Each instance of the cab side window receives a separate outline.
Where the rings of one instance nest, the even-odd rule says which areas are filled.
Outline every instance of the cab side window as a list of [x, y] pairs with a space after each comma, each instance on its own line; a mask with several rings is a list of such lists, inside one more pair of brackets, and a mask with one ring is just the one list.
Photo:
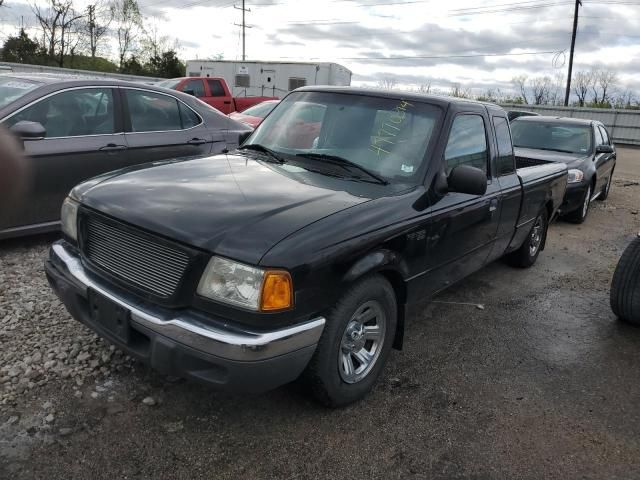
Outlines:
[[225, 93], [224, 88], [219, 80], [212, 79], [208, 79], [210, 80], [207, 80], [208, 84], [211, 94], [212, 97], [221, 97], [225, 96]]
[[474, 114], [463, 114], [456, 117], [452, 125], [447, 145], [445, 151], [446, 170], [447, 174], [455, 167], [461, 165], [467, 165], [478, 168], [487, 173], [488, 151], [484, 121], [482, 116]]
[[6, 121], [5, 126], [10, 127], [20, 121], [30, 121], [40, 123], [46, 130], [45, 138], [53, 138], [95, 135], [105, 135], [114, 133], [114, 102], [111, 88], [88, 88], [86, 89], [74, 89], [55, 94], [36, 103], [26, 108]]
[[205, 93], [203, 81], [198, 79], [199, 80], [190, 80], [186, 82], [182, 90], [187, 93], [193, 94], [195, 97], [200, 98], [205, 96]]
[[493, 124], [495, 129], [498, 151], [498, 156], [496, 166], [497, 176], [507, 175], [515, 172], [514, 154], [509, 124], [505, 117], [499, 117], [493, 116]]

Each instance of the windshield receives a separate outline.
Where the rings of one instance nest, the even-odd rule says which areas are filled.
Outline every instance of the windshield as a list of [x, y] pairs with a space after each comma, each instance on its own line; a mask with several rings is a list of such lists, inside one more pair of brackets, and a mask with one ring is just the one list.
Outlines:
[[269, 112], [271, 112], [278, 103], [279, 102], [262, 102], [245, 110], [241, 112], [244, 115], [252, 116], [260, 118], [264, 118]]
[[514, 146], [518, 147], [557, 151], [569, 153], [586, 154], [591, 150], [591, 128], [587, 125], [564, 124], [556, 122], [534, 121], [514, 121], [511, 125]]
[[162, 81], [156, 83], [157, 86], [162, 87], [169, 89], [175, 89], [179, 82], [180, 84], [180, 79], [170, 79]]
[[19, 78], [9, 77], [0, 77], [0, 108], [4, 107], [33, 90], [41, 85], [41, 83]]
[[285, 162], [293, 158], [303, 162], [302, 168], [327, 168], [338, 159], [361, 170], [395, 183], [416, 183], [433, 133], [441, 115], [441, 108], [430, 104], [399, 99], [327, 92], [299, 92], [288, 95], [257, 129], [245, 145], [258, 144], [281, 156]]

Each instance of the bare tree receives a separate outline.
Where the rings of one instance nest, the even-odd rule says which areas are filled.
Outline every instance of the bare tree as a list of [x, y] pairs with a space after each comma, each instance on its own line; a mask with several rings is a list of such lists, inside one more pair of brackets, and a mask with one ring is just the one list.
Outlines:
[[84, 16], [76, 12], [73, 6], [72, 0], [51, 0], [48, 7], [42, 8], [37, 5], [33, 5], [32, 9], [42, 32], [44, 45], [50, 58], [55, 59], [60, 67], [64, 67], [64, 59], [72, 47], [78, 32], [79, 22]]
[[539, 105], [544, 104], [549, 102], [550, 95], [552, 88], [552, 81], [550, 77], [546, 76], [539, 76], [531, 79], [530, 83], [533, 97], [533, 101], [535, 105]]
[[578, 99], [579, 106], [583, 107], [585, 104], [587, 95], [594, 81], [594, 78], [592, 72], [584, 71], [577, 71], [572, 82], [574, 92]]
[[143, 32], [142, 17], [136, 0], [114, 0], [112, 5], [113, 13], [113, 18], [117, 25], [117, 32], [119, 60], [119, 66], [121, 70], [128, 54], [134, 52], [137, 45], [138, 38]]
[[140, 41], [140, 53], [139, 58], [143, 63], [148, 62], [151, 58], [158, 57], [163, 53], [171, 51], [177, 52], [180, 47], [178, 40], [167, 35], [161, 35], [155, 19], [147, 28], [145, 34]]
[[518, 91], [523, 100], [524, 104], [529, 104], [526, 85], [527, 85], [528, 77], [527, 75], [522, 75], [513, 77], [511, 81], [514, 85]]
[[416, 90], [419, 93], [428, 94], [432, 93], [432, 90], [431, 83], [429, 80], [428, 82], [420, 85]]
[[593, 82], [591, 86], [593, 94], [593, 102], [597, 104], [605, 104], [610, 102], [613, 91], [618, 82], [618, 78], [615, 72], [604, 70], [593, 70]]
[[95, 58], [101, 43], [109, 31], [110, 24], [112, 23], [114, 15], [114, 9], [104, 0], [97, 0], [97, 2], [87, 5], [85, 21], [82, 27], [82, 34], [86, 41], [86, 46], [92, 58]]
[[387, 90], [391, 90], [395, 88], [397, 82], [395, 78], [386, 78], [379, 80], [377, 85], [378, 87], [379, 88]]
[[458, 83], [456, 83], [451, 86], [449, 93], [449, 95], [453, 97], [464, 98], [470, 98], [470, 89], [468, 88], [464, 88]]

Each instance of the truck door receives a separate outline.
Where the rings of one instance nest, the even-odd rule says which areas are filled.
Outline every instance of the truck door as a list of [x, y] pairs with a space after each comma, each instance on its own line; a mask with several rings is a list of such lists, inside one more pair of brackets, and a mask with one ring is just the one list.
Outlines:
[[443, 289], [482, 267], [486, 262], [496, 237], [499, 217], [499, 198], [500, 188], [498, 182], [492, 178], [490, 167], [490, 150], [486, 115], [479, 112], [457, 114], [452, 122], [444, 154], [443, 167], [447, 174], [457, 165], [470, 165], [481, 169], [487, 173], [488, 185], [486, 193], [482, 196], [478, 196], [454, 192], [449, 192], [432, 206], [432, 222], [427, 245], [428, 251], [427, 267], [424, 285], [426, 295]]
[[210, 78], [206, 81], [208, 89], [207, 103], [225, 114], [228, 114], [235, 111], [231, 95], [226, 93], [225, 89], [222, 83], [219, 79], [212, 79]]
[[508, 118], [501, 116], [492, 116], [492, 121], [496, 135], [497, 153], [495, 168], [496, 176], [500, 186], [500, 217], [497, 237], [489, 260], [496, 259], [503, 255], [510, 242], [515, 230], [515, 225], [519, 216], [522, 198], [522, 187], [515, 168], [515, 160]]

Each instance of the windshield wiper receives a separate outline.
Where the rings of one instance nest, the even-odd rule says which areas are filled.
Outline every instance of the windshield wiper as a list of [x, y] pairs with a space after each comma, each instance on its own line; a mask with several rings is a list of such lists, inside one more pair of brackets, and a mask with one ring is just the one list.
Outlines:
[[277, 153], [267, 147], [260, 144], [250, 144], [244, 145], [239, 147], [238, 150], [250, 150], [260, 152], [266, 154], [278, 163], [281, 164], [285, 163], [284, 158]]
[[387, 185], [389, 182], [384, 179], [366, 168], [352, 161], [342, 157], [328, 154], [313, 153], [304, 153], [296, 154], [296, 157], [304, 157], [314, 159], [325, 160], [330, 163], [359, 170], [382, 185]]

